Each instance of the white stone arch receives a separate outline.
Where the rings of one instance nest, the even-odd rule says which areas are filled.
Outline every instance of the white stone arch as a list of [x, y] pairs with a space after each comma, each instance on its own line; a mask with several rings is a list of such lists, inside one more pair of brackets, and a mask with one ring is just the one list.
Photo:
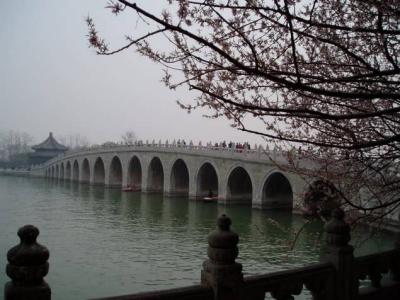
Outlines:
[[80, 165], [78, 161], [78, 159], [74, 159], [72, 165], [72, 173], [71, 180], [77, 182], [79, 181], [80, 173]]
[[[255, 179], [253, 175], [249, 170], [250, 168], [247, 167], [244, 163], [240, 162], [236, 162], [229, 167], [225, 175], [225, 192], [226, 202], [229, 203], [248, 204], [252, 204], [254, 198], [255, 198], [256, 193]], [[238, 169], [236, 168], [241, 168], [246, 172], [249, 177], [252, 191], [251, 192], [251, 199], [239, 200], [241, 199], [229, 199], [229, 180], [230, 176], [234, 170]]]
[[106, 175], [106, 168], [104, 160], [105, 159], [100, 156], [96, 156], [94, 159], [93, 166], [91, 170], [91, 172], [93, 175], [93, 179], [92, 183], [96, 185], [105, 185]]
[[[134, 153], [128, 157], [126, 169], [126, 183], [134, 189], [137, 190], [141, 190], [142, 188], [143, 183], [144, 179], [144, 169], [145, 167], [144, 160], [138, 153]], [[138, 174], [132, 174], [131, 166], [133, 162], [136, 158], [139, 163], [140, 169], [140, 177], [139, 179], [136, 175]]]
[[[283, 171], [283, 170], [276, 168], [272, 168], [263, 176], [258, 189], [257, 194], [258, 192], [258, 198], [260, 202], [260, 207], [263, 209], [286, 209], [290, 210], [292, 209], [294, 205], [295, 192], [295, 185], [289, 173]], [[267, 182], [274, 174], [280, 174], [286, 179], [290, 186], [291, 190], [291, 203], [290, 207], [287, 205], [279, 205], [279, 203], [275, 203], [277, 205], [273, 205], [274, 203], [268, 203], [264, 201], [264, 189]]]
[[278, 168], [271, 168], [265, 173], [260, 182], [260, 187], [258, 188], [258, 192], [261, 194], [263, 190], [264, 184], [268, 178], [268, 177], [274, 173], [280, 173], [286, 177], [286, 178], [289, 182], [291, 186], [293, 191], [294, 191], [294, 187], [295, 185], [292, 178], [291, 173], [289, 173], [285, 172]]
[[60, 165], [60, 179], [64, 180], [65, 176], [65, 171], [64, 162], [61, 162]]
[[85, 157], [84, 157], [81, 162], [80, 167], [80, 182], [85, 183], [89, 183], [90, 181], [91, 173], [91, 169], [90, 162], [89, 158]]
[[72, 164], [70, 160], [68, 160], [66, 161], [65, 170], [65, 179], [67, 180], [71, 180], [72, 176]]
[[[191, 184], [192, 172], [189, 164], [188, 163], [189, 159], [185, 158], [181, 156], [177, 156], [179, 157], [174, 157], [168, 161], [168, 163], [169, 169], [168, 167], [169, 176], [168, 189], [170, 194], [179, 195], [189, 195], [190, 185]], [[176, 189], [176, 178], [173, 173], [175, 170], [174, 168], [175, 164], [179, 161], [183, 162], [187, 172], [187, 189]], [[174, 190], [173, 185], [175, 185], [175, 189]]]
[[56, 174], [55, 176], [58, 180], [60, 176], [59, 177], [60, 167], [59, 169], [59, 164], [57, 164], [55, 168], [55, 174]]
[[304, 204], [303, 202], [305, 193], [306, 193], [311, 183], [312, 184], [315, 180], [316, 182], [316, 178], [311, 177], [307, 176], [301, 176], [294, 173], [284, 173], [286, 177], [289, 181], [291, 185], [293, 193], [293, 210], [297, 212], [303, 212], [304, 210]]
[[206, 164], [210, 164], [213, 168], [217, 176], [218, 192], [217, 190], [218, 196], [220, 196], [221, 186], [223, 183], [222, 178], [221, 180], [220, 170], [214, 160], [207, 159], [203, 159], [198, 165], [194, 174], [193, 184], [195, 185], [195, 193], [196, 197], [200, 197], [202, 196], [200, 192], [199, 191], [199, 181], [198, 183], [199, 177], [199, 173], [202, 167]]
[[124, 166], [122, 159], [116, 154], [117, 155], [113, 155], [109, 162], [108, 173], [108, 185], [111, 187], [121, 187], [123, 182]]
[[[165, 163], [163, 165], [163, 162], [159, 155], [151, 155], [149, 161], [147, 168], [147, 182], [146, 187], [147, 185], [147, 191], [152, 192], [163, 192], [164, 190], [164, 184], [166, 172]], [[161, 166], [162, 173], [161, 175], [163, 176], [156, 176], [153, 172], [158, 170], [154, 170], [151, 168], [155, 167], [159, 167], [156, 165], [152, 165], [158, 160]]]

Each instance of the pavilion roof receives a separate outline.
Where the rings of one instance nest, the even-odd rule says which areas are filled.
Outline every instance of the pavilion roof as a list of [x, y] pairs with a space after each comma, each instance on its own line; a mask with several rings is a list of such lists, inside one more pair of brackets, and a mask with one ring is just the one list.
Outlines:
[[32, 147], [32, 149], [37, 150], [61, 150], [66, 151], [68, 148], [61, 144], [57, 142], [53, 135], [51, 131], [49, 134], [49, 136], [46, 140], [39, 144]]

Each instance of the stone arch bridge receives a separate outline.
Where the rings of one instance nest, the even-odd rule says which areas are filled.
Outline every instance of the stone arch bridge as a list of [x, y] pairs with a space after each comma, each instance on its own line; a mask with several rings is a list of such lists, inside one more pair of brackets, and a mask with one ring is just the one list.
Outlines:
[[173, 144], [157, 144], [153, 143], [95, 148], [67, 153], [52, 159], [43, 165], [32, 168], [31, 174], [61, 180], [120, 188], [129, 186], [144, 192], [156, 192], [171, 196], [183, 195], [192, 198], [201, 199], [211, 194], [218, 198], [218, 203], [231, 204], [248, 204], [255, 208], [268, 209], [297, 209], [301, 207], [301, 198], [308, 184], [299, 176], [279, 168], [285, 161], [284, 155], [277, 151], [267, 151], [260, 147], [255, 150], [235, 149], [207, 146], [185, 146]]

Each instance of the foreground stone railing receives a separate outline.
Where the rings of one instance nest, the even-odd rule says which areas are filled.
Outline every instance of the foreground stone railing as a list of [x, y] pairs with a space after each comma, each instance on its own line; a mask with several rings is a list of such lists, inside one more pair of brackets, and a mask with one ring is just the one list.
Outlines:
[[[340, 208], [333, 211], [331, 219], [325, 226], [326, 241], [321, 251], [320, 263], [290, 270], [246, 277], [242, 274], [242, 265], [236, 262], [238, 254], [238, 235], [230, 230], [231, 220], [223, 214], [218, 220], [218, 228], [209, 235], [207, 252], [208, 258], [203, 264], [200, 285], [128, 295], [103, 298], [97, 300], [127, 300], [131, 299], [152, 300], [192, 299], [197, 300], [242, 300], [246, 299], [263, 300], [268, 293], [273, 299], [284, 300], [294, 299], [292, 295], [299, 295], [305, 287], [310, 292], [312, 299], [319, 300], [384, 299], [400, 299], [400, 245], [398, 240], [394, 250], [362, 257], [354, 258], [352, 245], [347, 244], [350, 240], [350, 228], [344, 220], [344, 213]], [[5, 285], [5, 300], [50, 300], [50, 288], [43, 279], [49, 270], [47, 261], [49, 254], [46, 248], [36, 243], [36, 238], [39, 233], [38, 229], [30, 225], [21, 228], [18, 233], [22, 242], [8, 252], [7, 275], [13, 280]], [[360, 281], [367, 278], [371, 282], [360, 285]], [[384, 273], [391, 275], [383, 278]]]

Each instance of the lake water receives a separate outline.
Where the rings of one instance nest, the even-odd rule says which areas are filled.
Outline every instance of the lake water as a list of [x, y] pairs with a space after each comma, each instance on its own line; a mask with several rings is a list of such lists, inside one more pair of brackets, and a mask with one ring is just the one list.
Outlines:
[[[114, 189], [32, 178], [0, 176], [0, 287], [9, 280], [5, 274], [6, 256], [7, 250], [18, 243], [17, 229], [26, 224], [33, 224], [42, 231], [37, 241], [50, 249], [50, 271], [46, 279], [52, 289], [53, 299], [67, 300], [100, 297], [190, 285], [199, 283], [202, 262], [206, 259], [207, 236], [216, 226], [216, 218], [225, 212], [233, 221], [232, 229], [240, 234], [239, 260], [243, 265], [245, 274], [264, 273], [317, 262], [320, 242], [321, 224], [317, 221], [307, 224], [294, 244], [294, 234], [307, 222], [302, 217], [280, 212], [254, 210], [249, 207], [237, 206], [227, 206], [153, 194], [127, 193]], [[368, 233], [364, 232], [353, 243], [362, 245], [356, 249], [356, 255], [389, 249], [394, 242], [390, 234], [381, 234], [362, 242]]]

